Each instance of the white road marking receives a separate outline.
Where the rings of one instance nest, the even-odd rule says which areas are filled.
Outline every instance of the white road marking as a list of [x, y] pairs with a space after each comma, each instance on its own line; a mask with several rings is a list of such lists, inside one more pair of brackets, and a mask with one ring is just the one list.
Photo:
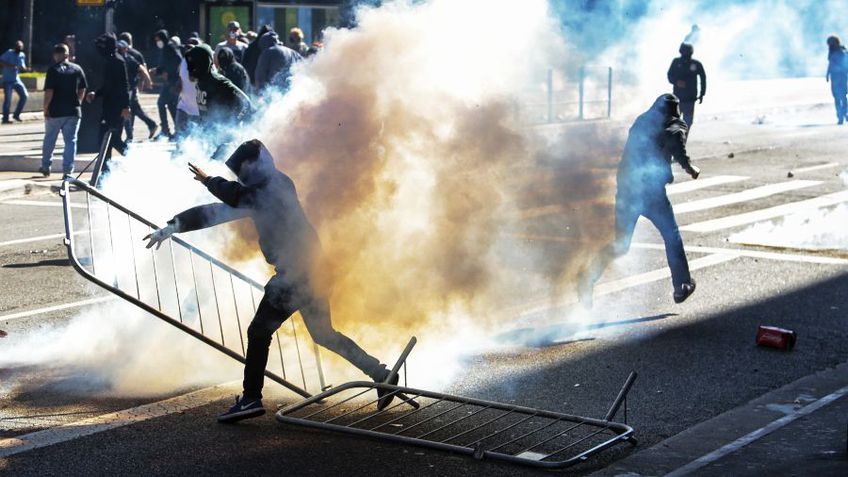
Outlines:
[[[49, 202], [26, 200], [9, 200], [0, 202], [0, 204], [11, 205], [35, 206], [48, 207], [63, 207], [63, 204], [60, 202]], [[71, 203], [71, 208], [87, 208], [86, 204]]]
[[667, 195], [675, 195], [713, 186], [736, 182], [748, 179], [749, 178], [744, 176], [722, 175], [695, 180], [691, 180], [679, 183], [673, 183], [666, 186]]
[[[718, 253], [734, 255], [740, 257], [758, 258], [772, 260], [805, 263], [831, 265], [848, 265], [848, 259], [815, 255], [808, 255], [750, 250], [713, 247], [691, 246], [684, 246], [687, 252], [714, 254]], [[664, 244], [640, 243], [633, 243], [630, 247], [640, 249], [665, 250]]]
[[814, 166], [807, 167], [795, 169], [794, 168], [793, 173], [799, 173], [808, 172], [825, 169], [836, 167], [840, 166], [840, 164], [835, 162], [828, 163]]
[[48, 429], [10, 438], [0, 440], [0, 459], [27, 451], [69, 441], [85, 436], [195, 408], [205, 405], [220, 399], [230, 394], [237, 394], [239, 387], [237, 382], [231, 382], [210, 387], [172, 398], [128, 409], [90, 418]]
[[791, 423], [800, 418], [810, 414], [823, 407], [845, 396], [848, 392], [848, 385], [794, 412], [772, 422], [767, 425], [752, 432], [669, 473], [665, 477], [678, 477], [687, 475], [704, 467], [726, 456], [735, 452], [753, 442]]
[[806, 209], [831, 206], [848, 201], [848, 191], [843, 191], [809, 199], [780, 205], [768, 208], [695, 223], [680, 227], [680, 230], [695, 232], [711, 232], [753, 223], [784, 216]]
[[794, 180], [747, 189], [736, 193], [727, 194], [709, 198], [673, 205], [674, 213], [679, 214], [710, 209], [737, 203], [749, 201], [767, 197], [772, 195], [814, 186], [821, 184], [821, 181], [799, 180]]
[[0, 321], [8, 321], [51, 312], [80, 307], [101, 303], [118, 299], [118, 297], [112, 296], [95, 298], [73, 302], [31, 310], [4, 315], [0, 315]]
[[20, 244], [24, 243], [33, 242], [58, 238], [64, 238], [65, 234], [53, 234], [49, 235], [39, 236], [33, 237], [13, 240], [4, 242], [0, 242], [0, 247], [4, 246]]

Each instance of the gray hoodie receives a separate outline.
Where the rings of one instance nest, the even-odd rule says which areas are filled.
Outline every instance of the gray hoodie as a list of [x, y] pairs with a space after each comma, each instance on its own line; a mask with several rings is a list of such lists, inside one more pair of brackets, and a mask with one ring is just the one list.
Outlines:
[[290, 73], [290, 69], [293, 64], [303, 59], [298, 53], [291, 49], [280, 44], [278, 35], [275, 32], [271, 31], [264, 34], [257, 40], [261, 51], [255, 72], [255, 79], [257, 88], [261, 90], [269, 85], [274, 86], [287, 86]]

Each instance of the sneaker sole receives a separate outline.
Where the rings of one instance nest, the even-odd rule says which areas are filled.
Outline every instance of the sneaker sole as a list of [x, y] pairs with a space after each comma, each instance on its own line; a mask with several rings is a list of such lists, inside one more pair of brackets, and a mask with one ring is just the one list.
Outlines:
[[266, 411], [263, 407], [259, 409], [255, 409], [247, 410], [235, 413], [228, 414], [225, 416], [219, 416], [216, 420], [220, 423], [234, 423], [239, 421], [264, 415]]

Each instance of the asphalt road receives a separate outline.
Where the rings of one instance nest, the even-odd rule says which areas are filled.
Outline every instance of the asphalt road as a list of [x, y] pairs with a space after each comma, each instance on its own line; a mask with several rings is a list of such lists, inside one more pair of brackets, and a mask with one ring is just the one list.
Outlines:
[[[683, 305], [673, 305], [667, 278], [644, 275], [666, 267], [663, 251], [643, 244], [661, 244], [660, 236], [647, 224], [639, 224], [633, 250], [603, 276], [610, 293], [596, 297], [594, 317], [605, 326], [576, 335], [572, 327], [549, 320], [523, 320], [521, 329], [503, 333], [504, 342], [533, 335], [535, 346], [510, 346], [468, 358], [449, 391], [469, 396], [593, 417], [602, 417], [630, 370], [640, 373], [629, 397], [628, 423], [636, 429], [639, 446], [620, 445], [571, 469], [576, 473], [587, 474], [802, 377], [848, 360], [848, 294], [848, 265], [823, 261], [848, 258], [846, 250], [822, 252], [729, 243], [726, 238], [746, 224], [705, 232], [686, 231], [686, 226], [832, 194], [846, 189], [837, 174], [847, 169], [848, 128], [832, 125], [830, 106], [772, 113], [764, 124], [752, 124], [755, 113], [701, 119], [694, 127], [689, 149], [704, 172], [703, 177], [736, 176], [744, 178], [670, 196], [676, 207], [792, 180], [821, 181], [813, 185], [719, 206], [702, 201], [703, 209], [679, 215], [690, 262], [703, 265], [692, 273], [699, 285], [696, 294]], [[109, 430], [0, 458], [0, 472], [12, 475], [170, 474], [415, 475], [527, 475], [538, 473], [527, 468], [361, 438], [346, 437], [279, 424], [270, 415], [234, 426], [217, 425], [213, 417], [232, 402], [232, 389], [214, 391], [207, 404], [162, 415]], [[0, 328], [9, 333], [0, 346], [13, 345], [17, 337], [48, 330], [65, 322], [80, 309], [62, 310], [3, 321], [3, 316], [104, 295], [71, 270], [60, 238], [5, 245], [8, 241], [63, 232], [58, 196], [25, 199], [54, 206], [0, 202], [0, 270]], [[71, 368], [4, 366], [0, 373], [0, 453], [8, 439], [180, 395], [202, 385], [170, 392], [163, 396], [115, 397]], [[765, 323], [795, 330], [799, 337], [796, 349], [788, 354], [753, 346], [757, 326]], [[294, 396], [280, 391], [266, 398], [266, 406], [295, 403]], [[557, 246], [559, 238], [540, 225], [536, 239]], [[230, 369], [213, 384], [235, 378]], [[138, 375], [140, 382], [154, 377]]]

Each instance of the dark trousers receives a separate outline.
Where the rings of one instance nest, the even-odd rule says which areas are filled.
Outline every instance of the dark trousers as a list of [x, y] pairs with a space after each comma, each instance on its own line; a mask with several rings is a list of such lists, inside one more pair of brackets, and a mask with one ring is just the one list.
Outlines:
[[680, 101], [680, 108], [682, 117], [685, 123], [691, 128], [693, 123], [694, 118], [695, 101]]
[[103, 163], [102, 171], [106, 173], [109, 169], [109, 160], [111, 159], [112, 149], [116, 149], [121, 155], [126, 154], [127, 146], [125, 142], [120, 139], [124, 124], [124, 120], [121, 114], [121, 110], [108, 109], [104, 106], [103, 117], [100, 126], [100, 142], [102, 143], [103, 138], [108, 131], [112, 132], [111, 140], [108, 147], [106, 148]]
[[135, 118], [137, 117], [143, 121], [148, 128], [148, 129], [152, 131], [156, 125], [155, 121], [148, 116], [139, 103], [137, 91], [132, 91], [130, 101], [130, 109], [131, 113], [130, 118], [126, 121], [125, 126], [126, 136], [128, 141], [133, 140], [133, 129]]
[[643, 192], [637, 195], [619, 193], [616, 197], [615, 222], [616, 234], [615, 240], [604, 248], [588, 268], [589, 278], [593, 284], [600, 277], [605, 269], [616, 257], [626, 254], [629, 249], [638, 218], [643, 216], [650, 220], [659, 231], [664, 241], [667, 259], [671, 272], [674, 289], [679, 291], [681, 284], [691, 282], [691, 276], [680, 233], [676, 222], [671, 204], [663, 188], [647, 192]]
[[831, 89], [835, 104], [836, 113], [839, 124], [843, 123], [845, 119], [848, 119], [848, 101], [845, 96], [848, 95], [848, 75], [831, 75]]
[[328, 300], [314, 296], [308, 291], [308, 286], [286, 284], [279, 274], [271, 279], [265, 288], [265, 295], [260, 302], [255, 315], [247, 331], [248, 341], [244, 373], [243, 390], [244, 397], [261, 400], [264, 381], [264, 372], [266, 367], [273, 334], [294, 312], [300, 311], [307, 329], [315, 343], [340, 355], [374, 380], [383, 380], [385, 369], [376, 358], [369, 355], [351, 339], [333, 328]]
[[170, 84], [165, 84], [158, 98], [157, 103], [162, 131], [162, 132], [170, 136], [171, 132], [168, 117], [168, 113], [170, 112], [172, 118], [176, 122], [177, 107], [179, 96], [175, 92], [175, 87]]

